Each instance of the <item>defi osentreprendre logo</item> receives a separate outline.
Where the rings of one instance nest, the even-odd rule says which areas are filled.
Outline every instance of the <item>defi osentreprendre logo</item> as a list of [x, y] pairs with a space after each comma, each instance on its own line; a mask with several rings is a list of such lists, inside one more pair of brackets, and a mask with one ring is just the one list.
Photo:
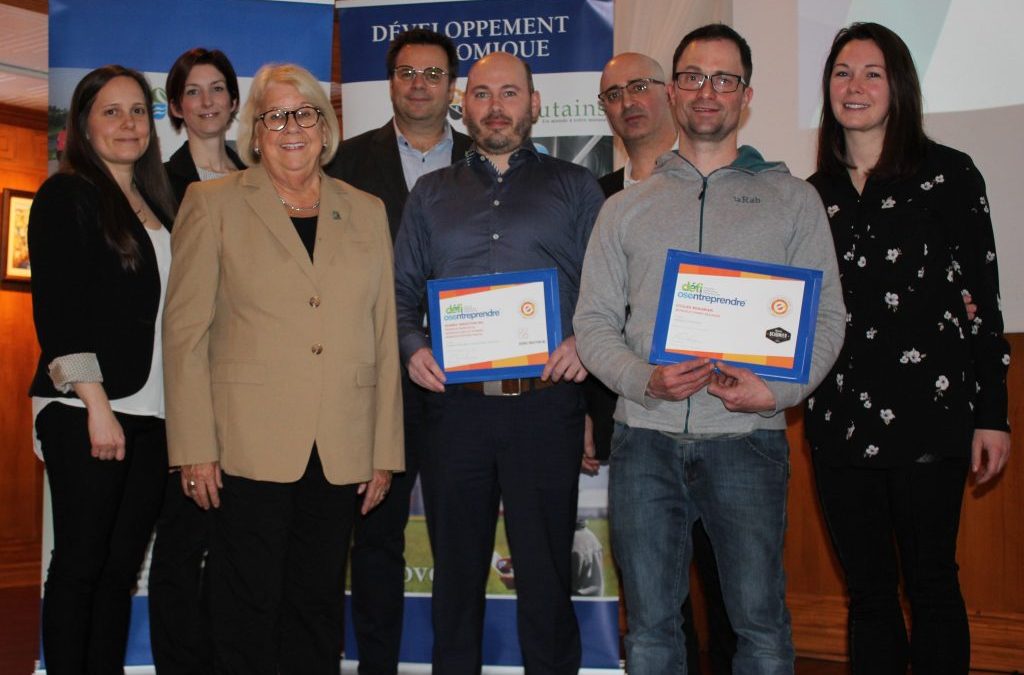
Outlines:
[[494, 309], [479, 311], [475, 308], [461, 303], [457, 303], [448, 306], [445, 311], [441, 321], [468, 320], [487, 317], [496, 317], [501, 315], [500, 310]]
[[737, 297], [729, 298], [720, 296], [714, 289], [709, 288], [705, 289], [704, 284], [691, 281], [687, 281], [680, 286], [677, 292], [677, 298], [713, 305], [718, 304], [745, 307], [746, 301]]

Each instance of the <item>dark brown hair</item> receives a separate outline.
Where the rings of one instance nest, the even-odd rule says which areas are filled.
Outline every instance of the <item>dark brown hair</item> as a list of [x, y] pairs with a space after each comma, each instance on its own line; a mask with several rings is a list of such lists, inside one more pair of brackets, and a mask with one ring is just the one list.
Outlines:
[[150, 136], [147, 149], [133, 165], [133, 181], [161, 220], [173, 218], [176, 205], [162, 162], [153, 119], [151, 90], [143, 75], [136, 71], [119, 65], [107, 65], [91, 71], [79, 82], [74, 91], [68, 115], [65, 151], [60, 168], [61, 172], [80, 176], [96, 187], [99, 201], [98, 218], [101, 230], [109, 247], [120, 256], [123, 268], [127, 270], [136, 270], [142, 257], [137, 240], [131, 234], [131, 230], [139, 221], [128, 200], [93, 147], [87, 135], [89, 114], [98, 92], [112, 80], [118, 77], [129, 77], [139, 85], [143, 93], [150, 125]]
[[406, 45], [436, 45], [444, 50], [448, 63], [449, 83], [454, 83], [458, 76], [459, 66], [459, 60], [454, 44], [450, 38], [437, 32], [421, 28], [414, 28], [397, 35], [391, 43], [386, 54], [386, 61], [387, 75], [390, 80], [397, 65], [396, 59], [399, 52]]
[[720, 23], [712, 23], [693, 30], [683, 37], [673, 54], [672, 68], [673, 74], [683, 51], [694, 41], [705, 41], [724, 40], [733, 42], [739, 50], [743, 71], [742, 75], [749, 87], [752, 75], [752, 56], [750, 46], [741, 35], [728, 25]]
[[[180, 104], [188, 77], [194, 67], [198, 65], [210, 65], [217, 69], [224, 78], [232, 103], [237, 105], [231, 115], [232, 122], [236, 117], [240, 95], [238, 80], [236, 73], [230, 61], [224, 53], [217, 49], [210, 50], [202, 47], [197, 47], [183, 53], [172, 66], [168, 74], [165, 87], [168, 99], [168, 103], [180, 108]], [[171, 112], [170, 104], [168, 110], [170, 122], [175, 130], [179, 132], [185, 121]]]
[[877, 163], [870, 171], [872, 176], [884, 179], [909, 176], [922, 161], [929, 141], [923, 129], [923, 104], [918, 74], [908, 47], [896, 33], [878, 23], [854, 23], [837, 33], [826, 61], [822, 77], [823, 102], [818, 142], [817, 171], [829, 174], [844, 174], [851, 166], [847, 160], [844, 130], [833, 114], [830, 95], [830, 83], [833, 69], [840, 51], [852, 40], [867, 40], [873, 42], [883, 54], [890, 93], [889, 109], [882, 150]]

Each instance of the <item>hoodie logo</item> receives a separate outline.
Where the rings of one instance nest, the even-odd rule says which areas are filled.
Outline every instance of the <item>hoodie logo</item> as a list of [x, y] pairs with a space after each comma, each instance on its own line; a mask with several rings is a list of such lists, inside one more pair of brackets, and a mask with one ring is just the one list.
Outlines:
[[734, 195], [733, 199], [736, 203], [747, 204], [760, 204], [762, 200], [756, 196], [738, 195]]

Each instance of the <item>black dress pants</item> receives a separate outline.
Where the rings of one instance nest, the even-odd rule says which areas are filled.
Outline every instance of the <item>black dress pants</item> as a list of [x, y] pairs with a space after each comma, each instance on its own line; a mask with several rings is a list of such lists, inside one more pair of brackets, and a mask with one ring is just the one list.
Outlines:
[[125, 433], [126, 449], [124, 460], [100, 460], [92, 457], [85, 409], [53, 402], [40, 411], [36, 421], [51, 492], [54, 546], [44, 589], [42, 613], [42, 637], [46, 671], [52, 675], [105, 675], [123, 672], [131, 608], [131, 596], [160, 507], [167, 468], [166, 438], [163, 419], [115, 413]]
[[500, 499], [503, 509], [517, 592], [517, 626], [526, 675], [568, 675], [577, 673], [581, 660], [579, 631], [571, 600], [571, 551], [574, 537], [584, 421], [581, 386], [565, 383], [515, 396], [489, 396], [452, 384], [444, 394], [428, 394], [426, 423], [427, 441], [421, 467], [428, 526], [435, 563], [432, 610], [434, 635], [433, 672], [437, 675], [466, 675], [480, 673], [486, 582], [489, 574]]
[[[966, 611], [958, 580], [958, 568], [955, 557], [962, 498], [968, 467], [968, 458], [938, 458], [930, 462], [883, 469], [828, 466], [820, 450], [813, 453], [816, 482], [826, 522], [843, 571], [850, 598], [849, 635], [852, 672], [856, 675], [904, 675], [909, 660], [914, 673], [933, 675], [966, 675], [969, 669], [970, 643]], [[911, 608], [913, 632], [909, 641], [899, 600], [900, 572]]]
[[295, 483], [260, 481], [224, 474], [220, 508], [214, 511], [214, 532], [209, 553], [211, 614], [213, 626], [216, 672], [221, 675], [339, 675], [342, 644], [345, 565], [351, 532], [357, 486], [353, 484], [338, 486], [327, 483], [315, 445], [304, 475]]
[[209, 618], [208, 577], [205, 561], [210, 542], [213, 515], [199, 508], [195, 501], [183, 493], [179, 472], [172, 472], [167, 477], [163, 505], [156, 527], [156, 534], [149, 574], [149, 608], [151, 647], [156, 670], [161, 675], [205, 675], [210, 672], [213, 661], [213, 645]]
[[423, 441], [422, 423], [425, 392], [410, 381], [404, 369], [402, 380], [405, 441], [405, 471], [393, 474], [390, 492], [381, 504], [364, 516], [356, 512], [354, 530], [354, 543], [351, 553], [352, 621], [358, 647], [358, 674], [363, 675], [396, 675], [403, 628], [405, 576], [405, 529], [409, 518], [410, 498], [419, 470], [420, 447]]

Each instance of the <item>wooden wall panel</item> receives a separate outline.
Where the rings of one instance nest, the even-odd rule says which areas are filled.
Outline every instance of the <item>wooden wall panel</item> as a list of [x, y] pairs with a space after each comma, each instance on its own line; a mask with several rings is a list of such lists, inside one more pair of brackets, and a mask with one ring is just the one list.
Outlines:
[[[1024, 468], [1024, 348], [1024, 334], [1008, 335], [1015, 358], [1010, 371], [1010, 420], [1013, 431], [1013, 449], [1007, 471], [992, 485], [979, 487], [970, 482], [965, 494], [958, 547], [961, 583], [968, 609], [972, 633], [972, 668], [1009, 672], [1024, 669]], [[803, 437], [801, 414], [794, 412], [790, 414], [789, 437], [793, 451], [785, 557], [788, 583], [787, 597], [793, 620], [794, 640], [799, 654], [836, 659], [846, 659], [846, 599], [838, 566], [830, 547], [814, 489], [809, 450]]]
[[[27, 391], [38, 355], [31, 313], [31, 296], [27, 285], [3, 281], [0, 285], [0, 587], [38, 583], [41, 539], [42, 465], [33, 454], [31, 440], [31, 406]], [[0, 157], [0, 188], [36, 191], [47, 175], [45, 148], [46, 139], [45, 114], [41, 112], [42, 125], [33, 123], [34, 129], [0, 124], [0, 147], [7, 149]]]

